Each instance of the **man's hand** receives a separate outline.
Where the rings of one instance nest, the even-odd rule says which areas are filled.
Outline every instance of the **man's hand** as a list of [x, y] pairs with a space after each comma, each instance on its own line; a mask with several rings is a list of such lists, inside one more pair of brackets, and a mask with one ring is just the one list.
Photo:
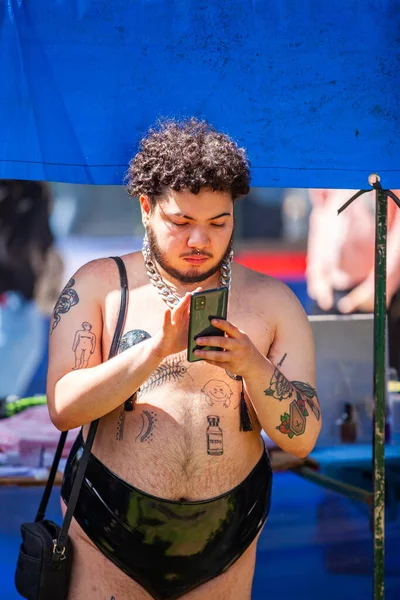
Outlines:
[[338, 302], [338, 310], [344, 314], [350, 314], [359, 311], [366, 313], [370, 313], [374, 312], [374, 285], [369, 281], [364, 281], [356, 287], [339, 301]]
[[167, 356], [181, 352], [187, 348], [188, 336], [188, 330], [191, 294], [203, 290], [199, 287], [191, 293], [189, 291], [173, 309], [167, 309], [164, 314], [164, 321], [161, 329], [156, 335], [156, 345], [155, 350], [163, 360]]
[[197, 338], [196, 342], [198, 346], [212, 346], [221, 348], [223, 351], [201, 350], [196, 350], [193, 354], [203, 358], [209, 364], [220, 367], [236, 375], [246, 376], [246, 375], [260, 358], [263, 358], [260, 353], [245, 333], [229, 322], [221, 319], [212, 319], [211, 324], [225, 332], [225, 336], [210, 336]]
[[320, 309], [327, 311], [331, 310], [334, 304], [334, 297], [332, 287], [330, 283], [322, 276], [310, 275], [308, 280], [307, 289], [308, 295], [314, 300], [315, 300]]

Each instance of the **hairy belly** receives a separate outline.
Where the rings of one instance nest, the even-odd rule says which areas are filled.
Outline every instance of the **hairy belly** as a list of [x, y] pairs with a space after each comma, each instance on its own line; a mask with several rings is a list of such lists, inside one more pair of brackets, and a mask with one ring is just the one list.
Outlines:
[[224, 394], [225, 387], [222, 380], [209, 380], [198, 390], [169, 388], [159, 389], [138, 396], [134, 411], [129, 412], [119, 409], [101, 420], [93, 451], [96, 456], [124, 480], [145, 492], [163, 498], [177, 500], [197, 500], [210, 498], [230, 490], [244, 479], [261, 455], [262, 445], [259, 428], [255, 427], [253, 432], [240, 432], [239, 411], [240, 391], [235, 381], [230, 394]]

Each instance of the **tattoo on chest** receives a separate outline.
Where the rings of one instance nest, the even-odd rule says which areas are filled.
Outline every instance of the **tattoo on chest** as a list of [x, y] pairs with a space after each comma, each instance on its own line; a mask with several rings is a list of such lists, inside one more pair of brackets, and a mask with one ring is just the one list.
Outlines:
[[[122, 336], [118, 346], [118, 355], [130, 348], [151, 337], [149, 333], [143, 330], [138, 329], [134, 329], [127, 332]], [[123, 441], [124, 432], [124, 428], [126, 419], [126, 411], [124, 405], [119, 414], [118, 418], [116, 436], [117, 441]], [[136, 398], [136, 394], [133, 394], [132, 401], [134, 402]]]
[[153, 436], [153, 429], [155, 428], [157, 421], [157, 415], [154, 411], [143, 410], [141, 417], [141, 428], [139, 433], [134, 440], [137, 442], [142, 442], [151, 443]]
[[187, 374], [190, 376], [186, 367], [178, 357], [171, 357], [162, 362], [154, 372], [144, 383], [140, 388], [139, 395], [141, 396], [148, 392], [169, 382], [178, 382]]
[[142, 342], [151, 337], [149, 333], [143, 330], [138, 329], [134, 329], [127, 332], [122, 336], [118, 346], [118, 354], [119, 354], [132, 347]]
[[231, 403], [231, 399], [233, 392], [229, 385], [223, 381], [217, 380], [209, 380], [201, 390], [203, 397], [206, 401], [209, 406], [212, 406], [216, 403], [221, 403], [223, 407], [228, 408]]
[[222, 455], [223, 453], [223, 432], [220, 426], [220, 417], [217, 415], [207, 415], [208, 426], [206, 431], [207, 445], [207, 454], [215, 456]]
[[52, 333], [60, 321], [61, 319], [61, 315], [66, 313], [75, 305], [79, 302], [79, 297], [77, 293], [73, 288], [75, 281], [72, 277], [65, 286], [60, 295], [56, 303], [53, 313], [53, 318], [54, 320], [52, 325], [51, 332]]
[[306, 427], [306, 419], [309, 415], [306, 404], [308, 404], [316, 419], [320, 421], [320, 410], [316, 390], [308, 383], [297, 381], [290, 381], [280, 372], [278, 368], [275, 369], [268, 388], [264, 390], [264, 394], [272, 397], [280, 401], [292, 399], [289, 408], [289, 412], [285, 412], [280, 416], [281, 423], [275, 428], [290, 438], [304, 434]]
[[[186, 367], [183, 363], [183, 359], [178, 356], [170, 357], [163, 361], [150, 377], [146, 380], [133, 396], [133, 401], [136, 401], [136, 396], [141, 397], [148, 392], [169, 382], [179, 382], [186, 374], [190, 376]], [[151, 337], [149, 333], [143, 330], [135, 329], [125, 333], [119, 344], [118, 353], [121, 353]], [[141, 430], [136, 439], [137, 442], [150, 442], [152, 439], [152, 432], [157, 420], [155, 412], [143, 411], [141, 417], [142, 419]], [[123, 441], [126, 412], [123, 407], [118, 417], [116, 439], [119, 441]]]

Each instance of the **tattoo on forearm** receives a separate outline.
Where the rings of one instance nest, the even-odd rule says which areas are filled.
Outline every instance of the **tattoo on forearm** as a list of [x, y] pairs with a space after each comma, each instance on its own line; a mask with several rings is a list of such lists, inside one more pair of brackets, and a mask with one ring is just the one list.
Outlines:
[[316, 391], [310, 384], [298, 381], [294, 381], [290, 382], [276, 367], [273, 374], [268, 388], [264, 390], [264, 394], [271, 396], [280, 401], [288, 399], [295, 395], [299, 401], [302, 401], [302, 397], [304, 396], [318, 421], [320, 418], [320, 410]]
[[96, 338], [95, 334], [91, 332], [92, 326], [89, 322], [82, 322], [82, 328], [76, 332], [72, 348], [75, 354], [75, 365], [72, 370], [82, 369], [88, 367], [89, 359], [94, 352], [96, 347]]
[[212, 406], [216, 403], [222, 403], [223, 406], [227, 408], [231, 405], [231, 399], [233, 392], [228, 384], [223, 381], [217, 380], [209, 380], [202, 389], [203, 396], [209, 406]]
[[136, 436], [135, 441], [138, 442], [144, 442], [151, 443], [153, 436], [153, 430], [157, 422], [157, 414], [152, 411], [143, 410], [141, 417], [142, 420], [141, 427], [139, 434]]
[[281, 417], [281, 423], [276, 428], [282, 433], [287, 434], [289, 438], [304, 434], [306, 423], [306, 419], [309, 415], [306, 405], [307, 402], [316, 419], [320, 421], [320, 410], [316, 391], [310, 384], [298, 381], [294, 381], [290, 382], [276, 367], [273, 374], [268, 388], [264, 390], [264, 394], [272, 397], [280, 401], [294, 398], [289, 406], [289, 413], [285, 412]]
[[144, 383], [140, 388], [139, 395], [142, 396], [146, 393], [171, 381], [177, 382], [187, 374], [190, 375], [188, 372], [187, 367], [182, 364], [182, 360], [176, 357], [171, 357], [163, 361], [160, 365]]
[[305, 410], [303, 414], [301, 410], [296, 401], [292, 401], [289, 407], [289, 413], [284, 413], [281, 417], [281, 424], [275, 428], [285, 435], [286, 433], [291, 440], [295, 435], [298, 436], [303, 434], [305, 430], [306, 422], [306, 416], [308, 416], [308, 412]]
[[287, 353], [286, 352], [278, 364], [278, 367], [282, 366], [284, 361], [285, 361], [286, 357], [287, 357]]
[[301, 396], [305, 397], [307, 402], [309, 405], [313, 413], [317, 420], [320, 420], [320, 411], [319, 404], [317, 396], [316, 391], [310, 384], [298, 381], [293, 381], [292, 383], [297, 393], [298, 400], [300, 391]]
[[216, 415], [207, 415], [208, 426], [206, 431], [207, 443], [207, 454], [212, 455], [223, 455], [223, 433], [221, 428], [219, 425], [220, 417]]
[[275, 368], [268, 388], [264, 390], [264, 394], [275, 398], [281, 401], [287, 399], [291, 397], [293, 393], [293, 386], [279, 370], [278, 368]]
[[56, 303], [53, 313], [53, 318], [54, 320], [52, 325], [51, 334], [55, 328], [61, 320], [61, 314], [67, 313], [71, 308], [79, 302], [79, 298], [77, 292], [73, 288], [75, 281], [72, 277], [65, 286], [60, 295]]

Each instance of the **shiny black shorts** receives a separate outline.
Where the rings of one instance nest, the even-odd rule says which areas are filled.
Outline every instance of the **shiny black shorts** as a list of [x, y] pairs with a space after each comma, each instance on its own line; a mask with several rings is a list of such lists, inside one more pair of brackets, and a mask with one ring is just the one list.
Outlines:
[[[176, 599], [224, 572], [244, 553], [260, 531], [269, 513], [272, 478], [272, 471], [268, 455], [265, 450], [259, 461], [248, 476], [235, 488], [215, 498], [201, 501], [170, 501], [150, 495], [128, 484], [112, 472], [91, 453], [86, 473], [75, 511], [74, 517], [86, 534], [102, 553], [139, 584], [156, 600], [171, 600]], [[62, 498], [67, 504], [79, 462], [82, 456], [84, 443], [80, 433], [72, 448], [66, 465], [61, 491]]]

